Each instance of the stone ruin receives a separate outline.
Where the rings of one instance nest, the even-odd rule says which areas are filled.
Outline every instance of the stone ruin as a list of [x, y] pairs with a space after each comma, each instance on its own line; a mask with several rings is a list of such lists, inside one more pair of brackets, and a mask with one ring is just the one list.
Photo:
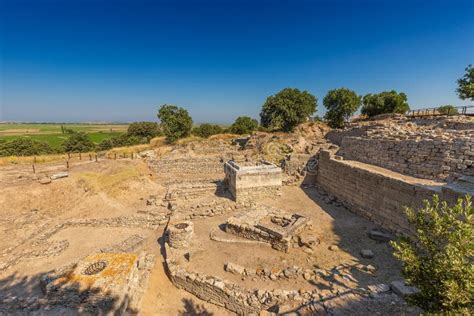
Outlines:
[[251, 197], [256, 195], [260, 196], [267, 195], [277, 195], [281, 188], [283, 175], [281, 168], [269, 162], [263, 161], [262, 164], [246, 166], [240, 165], [231, 160], [224, 164], [225, 181], [231, 194], [236, 201], [245, 197]]
[[143, 293], [146, 286], [150, 270], [154, 263], [154, 256], [148, 256], [143, 253], [139, 255], [132, 253], [98, 253], [90, 255], [76, 263], [65, 267], [53, 274], [45, 275], [41, 281], [41, 289], [51, 301], [64, 302], [73, 307], [76, 303], [85, 312], [97, 312], [97, 308], [104, 310], [113, 310], [118, 314], [122, 314], [126, 311], [139, 310]]
[[290, 250], [293, 242], [298, 242], [296, 234], [305, 228], [305, 226], [311, 224], [309, 220], [303, 216], [298, 214], [291, 214], [278, 210], [260, 207], [252, 209], [242, 214], [228, 219], [225, 225], [225, 231], [229, 233], [249, 239], [261, 241], [271, 244], [274, 249], [286, 252]]

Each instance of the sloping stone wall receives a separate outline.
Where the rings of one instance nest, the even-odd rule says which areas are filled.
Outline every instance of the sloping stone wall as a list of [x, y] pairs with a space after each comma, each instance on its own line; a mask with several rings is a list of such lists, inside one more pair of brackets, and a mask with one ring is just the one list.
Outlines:
[[387, 229], [399, 233], [409, 234], [410, 230], [404, 211], [404, 206], [421, 207], [423, 199], [430, 199], [436, 192], [441, 198], [452, 202], [457, 196], [446, 193], [438, 186], [433, 186], [418, 184], [413, 184], [402, 179], [388, 176], [375, 171], [359, 167], [341, 160], [336, 160], [329, 151], [322, 151], [319, 155], [319, 162], [316, 182], [323, 190], [332, 195], [354, 212], [365, 217]]

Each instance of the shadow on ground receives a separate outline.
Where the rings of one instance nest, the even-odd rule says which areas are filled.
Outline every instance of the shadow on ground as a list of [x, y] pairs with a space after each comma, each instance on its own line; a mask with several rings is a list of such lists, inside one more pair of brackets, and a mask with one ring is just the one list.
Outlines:
[[[30, 314], [35, 312], [41, 315], [55, 315], [59, 314], [70, 315], [95, 315], [100, 314], [121, 315], [127, 308], [129, 297], [125, 296], [121, 298], [110, 293], [104, 292], [99, 288], [92, 288], [86, 289], [80, 288], [78, 283], [64, 281], [58, 284], [59, 290], [44, 294], [41, 288], [45, 276], [54, 273], [54, 271], [50, 271], [27, 277], [21, 276], [14, 273], [0, 280], [0, 315], [21, 314], [25, 313]], [[129, 314], [134, 314], [138, 311], [128, 310]]]

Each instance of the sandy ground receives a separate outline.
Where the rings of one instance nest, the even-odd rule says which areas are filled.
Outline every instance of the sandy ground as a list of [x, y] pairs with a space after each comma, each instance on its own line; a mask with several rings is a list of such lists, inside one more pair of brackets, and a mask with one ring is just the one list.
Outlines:
[[[164, 195], [165, 189], [157, 184], [143, 161], [131, 160], [91, 162], [76, 163], [69, 170], [62, 164], [42, 164], [39, 172], [34, 176], [29, 166], [22, 165], [0, 167], [0, 256], [0, 262], [4, 261], [16, 254], [35, 249], [31, 242], [43, 230], [65, 221], [88, 218], [108, 218], [135, 214], [139, 210], [145, 208], [147, 198], [151, 195]], [[72, 227], [61, 230], [49, 238], [48, 242], [67, 240], [70, 246], [58, 256], [24, 259], [10, 268], [0, 272], [0, 289], [3, 295], [10, 294], [22, 296], [42, 295], [39, 289], [39, 276], [45, 273], [61, 267], [135, 234], [142, 234], [148, 238], [144, 250], [157, 255], [157, 261], [150, 278], [149, 287], [143, 299], [142, 311], [143, 315], [187, 315], [205, 313], [212, 313], [216, 315], [225, 315], [229, 314], [226, 310], [200, 300], [185, 291], [175, 288], [166, 276], [157, 240], [163, 233], [162, 229], [156, 231], [140, 228], [116, 227]], [[70, 176], [45, 185], [41, 184], [34, 178], [46, 174], [50, 175], [67, 170]]]

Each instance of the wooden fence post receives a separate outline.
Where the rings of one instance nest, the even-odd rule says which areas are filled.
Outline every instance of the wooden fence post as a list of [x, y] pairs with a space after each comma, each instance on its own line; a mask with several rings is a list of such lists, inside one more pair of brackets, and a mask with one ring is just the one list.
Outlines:
[[95, 162], [98, 162], [97, 153], [95, 156]]
[[67, 159], [66, 164], [67, 169], [69, 169], [69, 159], [68, 161]]
[[92, 156], [93, 155], [89, 154], [90, 161], [92, 161]]
[[68, 154], [68, 159], [70, 159], [70, 153], [68, 151], [67, 156]]
[[34, 164], [36, 164], [37, 160], [35, 155], [34, 158]]
[[34, 175], [36, 173], [35, 166], [36, 165], [32, 164], [32, 168]]
[[81, 152], [79, 152], [79, 159], [82, 160]]
[[115, 152], [114, 154], [114, 160], [118, 159], [117, 158], [117, 154]]

